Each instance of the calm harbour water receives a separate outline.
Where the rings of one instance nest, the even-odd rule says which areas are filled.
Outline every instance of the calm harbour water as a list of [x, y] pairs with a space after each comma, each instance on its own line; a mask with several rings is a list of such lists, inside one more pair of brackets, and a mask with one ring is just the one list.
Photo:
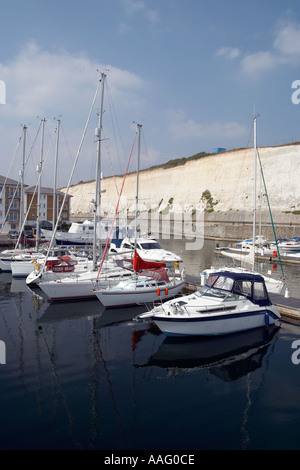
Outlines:
[[[181, 450], [300, 449], [300, 366], [292, 357], [300, 358], [292, 343], [300, 340], [300, 327], [283, 321], [279, 327], [268, 330], [261, 329], [247, 333], [219, 338], [169, 340], [149, 322], [134, 322], [134, 317], [145, 309], [141, 307], [122, 309], [104, 310], [98, 300], [60, 304], [49, 304], [38, 288], [30, 291], [24, 280], [14, 280], [10, 274], [0, 273], [0, 339], [6, 344], [6, 364], [0, 364], [1, 399], [0, 404], [0, 449], [20, 449], [147, 450]], [[214, 242], [205, 242], [205, 248], [198, 252], [186, 251], [183, 240], [160, 240], [163, 246], [182, 255], [188, 273], [197, 275], [206, 267], [224, 265], [229, 260], [219, 259], [213, 254]], [[291, 294], [297, 297], [300, 275], [300, 267], [290, 267], [286, 271]], [[276, 270], [272, 264], [269, 269]]]

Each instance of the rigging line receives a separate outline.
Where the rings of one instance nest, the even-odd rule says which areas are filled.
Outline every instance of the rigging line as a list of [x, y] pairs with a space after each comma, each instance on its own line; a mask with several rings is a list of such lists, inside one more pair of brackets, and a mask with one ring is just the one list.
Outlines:
[[276, 246], [277, 250], [277, 253], [280, 264], [283, 279], [285, 279], [282, 262], [281, 259], [280, 251], [278, 245], [277, 239], [274, 222], [273, 219], [270, 204], [267, 189], [263, 171], [261, 159], [257, 148], [257, 153], [260, 166], [261, 173], [265, 191], [266, 195], [269, 212], [270, 215], [273, 232]]
[[66, 190], [64, 196], [59, 213], [57, 219], [55, 227], [53, 231], [50, 243], [47, 252], [45, 262], [43, 268], [44, 269], [46, 265], [46, 262], [48, 258], [49, 254], [54, 242], [55, 236], [62, 213], [66, 199], [73, 176], [78, 160], [82, 147], [83, 143], [88, 127], [93, 109], [98, 95], [100, 84], [102, 80], [100, 79], [98, 83], [94, 97], [92, 103], [88, 116], [87, 120], [82, 136], [73, 167], [71, 172]]
[[[251, 123], [251, 125], [249, 127], [249, 132], [248, 139], [246, 145], [246, 149], [245, 147], [243, 154], [242, 152], [242, 156], [240, 168], [237, 180], [240, 182], [242, 181], [241, 175], [242, 175], [246, 157], [247, 151], [253, 147], [250, 146], [250, 142], [253, 131], [253, 123]], [[232, 199], [231, 207], [233, 207], [234, 201], [235, 201], [239, 198], [237, 198], [237, 194], [239, 190], [239, 183], [235, 186], [235, 190]], [[247, 167], [246, 170], [247, 172]]]
[[121, 197], [124, 185], [128, 170], [134, 147], [137, 133], [135, 135], [132, 146], [130, 155], [128, 161], [125, 174], [124, 174], [119, 198], [117, 204], [115, 211], [114, 217], [111, 225], [110, 230], [105, 247], [100, 265], [97, 275], [96, 282], [97, 282], [101, 271], [104, 260], [106, 253], [109, 241], [110, 241], [111, 232], [112, 232], [118, 209], [120, 198]]
[[[119, 138], [115, 138], [116, 143], [120, 141], [122, 148], [125, 161], [126, 161], [126, 153], [121, 135], [119, 124], [117, 119], [115, 110], [110, 91], [110, 89], [107, 83], [106, 84], [106, 85], [108, 101], [109, 107], [110, 105], [111, 112], [110, 117], [111, 115], [111, 122], [113, 130], [114, 135], [118, 134]], [[116, 146], [117, 153], [119, 157], [119, 154], [118, 147]], [[117, 132], [115, 131], [115, 127], [117, 128]], [[119, 170], [122, 172], [122, 169]], [[116, 127], [115, 125], [116, 122]]]
[[[118, 159], [120, 174], [121, 175], [123, 174], [123, 170], [120, 166], [120, 161], [121, 163], [119, 148], [118, 144], [120, 141], [123, 153], [125, 159], [126, 157], [126, 153], [121, 135], [119, 124], [116, 113], [109, 86], [106, 81], [106, 89], [107, 93], [108, 103], [110, 110], [111, 124], [114, 137], [115, 146], [116, 152]], [[108, 153], [111, 173], [113, 178], [116, 189], [117, 195], [119, 198], [119, 192], [117, 184], [116, 177], [114, 170], [112, 166], [112, 162], [109, 152]], [[125, 213], [125, 205], [123, 208], [120, 200], [121, 209], [121, 213]], [[106, 142], [106, 147], [108, 152], [108, 146]], [[128, 215], [126, 213], [125, 217]]]
[[[36, 183], [34, 192], [33, 192], [31, 200], [26, 213], [24, 219], [21, 229], [19, 232], [19, 235], [16, 243], [15, 248], [17, 248], [20, 242], [20, 239], [26, 223], [27, 221], [28, 216], [30, 212], [32, 204], [33, 204], [34, 198], [38, 189], [38, 188], [42, 174], [42, 172], [39, 172], [37, 183]], [[49, 148], [45, 158], [43, 162], [44, 166], [50, 153], [50, 149]], [[39, 234], [36, 234], [36, 236], [39, 236]]]
[[[71, 161], [71, 152], [68, 141], [67, 140], [66, 136], [62, 122], [61, 121], [60, 130], [64, 139], [67, 150], [67, 154], [70, 161]], [[80, 177], [76, 170], [75, 171], [75, 175], [78, 180], [79, 181], [80, 181]], [[60, 186], [61, 188], [66, 186], [65, 181], [63, 185], [61, 181]], [[63, 178], [61, 179], [64, 179], [64, 176], [60, 171], [60, 175], [63, 176]]]
[[[114, 170], [112, 164], [112, 160], [110, 154], [109, 149], [107, 145], [107, 138], [104, 136], [103, 140], [105, 141], [105, 145], [111, 170], [112, 176], [116, 190], [117, 196], [119, 199], [120, 195], [119, 190], [117, 185], [116, 176], [114, 173]], [[122, 204], [120, 200], [121, 210], [123, 213], [125, 209], [125, 206], [122, 206]], [[104, 132], [103, 133], [104, 135]]]
[[22, 130], [22, 135], [19, 137], [18, 142], [15, 149], [8, 171], [6, 178], [5, 176], [5, 181], [4, 181], [2, 189], [1, 188], [0, 198], [2, 197], [5, 186], [10, 173], [13, 162], [19, 147], [22, 139], [23, 132]]

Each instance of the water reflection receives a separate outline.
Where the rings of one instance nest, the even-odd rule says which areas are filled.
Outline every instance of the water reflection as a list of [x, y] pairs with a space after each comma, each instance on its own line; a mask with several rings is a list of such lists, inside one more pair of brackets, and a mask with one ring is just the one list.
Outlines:
[[258, 328], [254, 330], [225, 336], [198, 338], [189, 338], [187, 339], [166, 337], [155, 353], [151, 355], [147, 363], [140, 365], [137, 364], [136, 367], [150, 367], [157, 366], [168, 370], [168, 375], [173, 377], [183, 372], [192, 372], [196, 370], [206, 368], [211, 373], [225, 381], [233, 381], [254, 371], [262, 366], [263, 359], [271, 345], [275, 340], [280, 327], [275, 325], [270, 325], [269, 327]]

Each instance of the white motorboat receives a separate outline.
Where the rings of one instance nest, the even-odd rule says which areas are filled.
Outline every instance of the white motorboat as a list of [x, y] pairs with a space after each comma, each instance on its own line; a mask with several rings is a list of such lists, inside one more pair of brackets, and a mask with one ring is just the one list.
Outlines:
[[204, 286], [206, 278], [213, 272], [220, 271], [227, 271], [241, 273], [247, 273], [260, 274], [264, 279], [267, 290], [270, 293], [280, 294], [282, 291], [285, 284], [284, 280], [280, 278], [272, 277], [270, 272], [268, 276], [261, 273], [256, 272], [244, 267], [240, 266], [227, 266], [216, 269], [212, 268], [204, 270], [201, 274], [201, 282]]
[[139, 319], [145, 319], [153, 321], [164, 334], [168, 336], [208, 336], [229, 334], [274, 324], [281, 318], [277, 309], [270, 301], [263, 277], [252, 273], [224, 272], [211, 273], [205, 286], [192, 294], [168, 301], [137, 317]]
[[275, 242], [274, 242], [270, 244], [270, 249], [275, 251], [278, 249], [280, 250], [280, 254], [293, 253], [295, 253], [300, 252], [300, 242], [298, 237], [292, 237], [294, 238], [286, 239], [278, 239], [276, 244]]
[[173, 268], [176, 262], [178, 264], [182, 262], [181, 257], [174, 253], [163, 249], [161, 245], [154, 238], [140, 237], [135, 238], [133, 237], [126, 237], [118, 243], [117, 240], [112, 240], [109, 252], [117, 254], [116, 259], [118, 255], [121, 258], [126, 254], [130, 253], [133, 256], [135, 249], [144, 261], [148, 261], [161, 262], [165, 263], [167, 267]]
[[[92, 245], [94, 240], [94, 221], [88, 219], [82, 222], [73, 222], [67, 232], [59, 231], [55, 231], [55, 245], [70, 245], [81, 246]], [[103, 219], [98, 223], [97, 232], [97, 237], [101, 242], [102, 244], [106, 243], [111, 227], [112, 221], [108, 219]], [[118, 224], [113, 230], [112, 236], [116, 237], [120, 233], [126, 234], [128, 230], [133, 230], [132, 228], [123, 226], [121, 228]], [[50, 230], [41, 229], [46, 240], [51, 240], [54, 232]]]
[[112, 286], [104, 288], [96, 288], [95, 291], [96, 296], [105, 307], [109, 308], [150, 303], [157, 301], [166, 300], [178, 295], [182, 290], [185, 284], [185, 280], [180, 274], [178, 270], [174, 270], [173, 275], [170, 271], [167, 273], [165, 263], [148, 262], [144, 260], [135, 251], [133, 262], [133, 267], [134, 273], [129, 277]]

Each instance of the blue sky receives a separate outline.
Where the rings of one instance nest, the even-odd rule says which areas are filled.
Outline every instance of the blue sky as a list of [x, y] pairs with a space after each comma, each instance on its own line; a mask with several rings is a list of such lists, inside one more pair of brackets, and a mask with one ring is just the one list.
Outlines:
[[[188, 157], [202, 151], [211, 152], [216, 146], [230, 149], [253, 146], [253, 115], [259, 113], [257, 132], [258, 145], [278, 145], [300, 140], [300, 105], [292, 103], [292, 83], [300, 78], [300, 4], [298, 0], [209, 0], [0, 0], [0, 79], [6, 83], [6, 104], [1, 104], [0, 126], [1, 154], [0, 174], [18, 179], [22, 156], [19, 141], [23, 124], [27, 125], [27, 160], [25, 179], [28, 184], [36, 184], [35, 166], [40, 157], [40, 138], [37, 134], [41, 118], [47, 118], [44, 145], [45, 168], [41, 185], [53, 186], [54, 132], [57, 117], [61, 120], [58, 187], [67, 185], [101, 72], [107, 74], [103, 121], [102, 176], [124, 173], [135, 132], [134, 121], [142, 124], [141, 168], [145, 168], [176, 158]], [[96, 158], [94, 130], [97, 124], [98, 104], [91, 116], [89, 128], [72, 183], [94, 179]]]

